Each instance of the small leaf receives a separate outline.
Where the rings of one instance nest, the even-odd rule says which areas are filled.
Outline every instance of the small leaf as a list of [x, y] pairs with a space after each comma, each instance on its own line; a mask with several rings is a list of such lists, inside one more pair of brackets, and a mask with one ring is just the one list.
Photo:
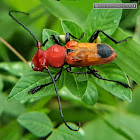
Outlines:
[[44, 29], [43, 32], [43, 41], [44, 43], [46, 39], [49, 39], [45, 46], [45, 50], [46, 49], [50, 47], [55, 44], [55, 42], [53, 38], [52, 39], [51, 35], [55, 35], [59, 36], [60, 34], [59, 33], [49, 29]]
[[18, 122], [26, 128], [35, 135], [39, 137], [43, 137], [49, 134], [53, 129], [53, 125], [50, 119], [46, 114], [39, 112], [31, 112], [23, 114], [18, 117]]
[[[119, 66], [114, 63], [111, 63], [107, 64], [98, 66], [94, 66], [95, 69], [99, 71], [98, 73], [102, 76], [101, 77], [106, 79], [119, 81], [124, 83], [128, 84], [128, 80], [124, 73], [119, 67]], [[114, 82], [106, 81], [99, 79], [95, 77], [92, 77], [99, 86], [103, 87], [103, 88], [121, 99], [131, 102], [132, 98], [132, 93], [130, 89], [129, 88], [125, 88], [125, 87], [119, 84]]]
[[72, 94], [76, 96], [81, 98], [85, 92], [87, 87], [87, 81], [78, 81], [77, 78], [77, 74], [73, 74], [71, 73], [65, 72], [65, 77], [64, 81], [65, 85]]
[[87, 86], [87, 88], [82, 98], [82, 101], [88, 105], [92, 105], [91, 106], [95, 104], [97, 102], [98, 98], [98, 92], [96, 87], [93, 82], [90, 81], [92, 80], [89, 80]]
[[[81, 127], [78, 132], [75, 132], [68, 129], [65, 125], [66, 124], [62, 124], [62, 125], [58, 127], [58, 128], [54, 130], [52, 134], [49, 136], [48, 140], [80, 140], [78, 139], [83, 140], [84, 140], [84, 135], [85, 135], [83, 130], [82, 129]], [[69, 123], [67, 124], [70, 125], [73, 129], [77, 129], [79, 127], [74, 125], [75, 124]]]
[[80, 26], [79, 26], [74, 22], [67, 20], [62, 20], [61, 23], [63, 30], [65, 33], [69, 32], [70, 33], [76, 37], [76, 38], [80, 38], [83, 32]]

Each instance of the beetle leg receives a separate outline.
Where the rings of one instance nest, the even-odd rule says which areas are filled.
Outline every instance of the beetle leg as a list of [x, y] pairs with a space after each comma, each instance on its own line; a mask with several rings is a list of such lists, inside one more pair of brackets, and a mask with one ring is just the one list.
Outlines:
[[[55, 35], [51, 35], [53, 38], [56, 44], [61, 45], [59, 40], [57, 36]], [[45, 46], [45, 45], [48, 41], [50, 39], [47, 38], [41, 45], [41, 46]]]
[[133, 88], [129, 86], [129, 85], [119, 81], [107, 79], [103, 78], [98, 74], [96, 70], [93, 69], [93, 70], [88, 67], [86, 67], [90, 70], [86, 73], [91, 74], [97, 78], [102, 80], [114, 82], [119, 84], [125, 87], [126, 88], [131, 88], [129, 89], [133, 90]]
[[84, 35], [84, 31], [79, 39], [74, 36], [70, 33], [66, 33], [66, 39], [65, 37], [66, 43], [69, 41], [70, 41], [70, 36], [75, 39], [80, 40], [83, 38]]
[[48, 39], [46, 39], [41, 45], [41, 46], [45, 46], [45, 45], [48, 41]]
[[128, 38], [132, 38], [134, 37], [130, 36], [124, 39], [125, 40], [117, 41], [110, 36], [106, 34], [106, 33], [101, 30], [97, 30], [97, 32], [96, 30], [90, 38], [89, 41], [91, 44], [98, 36], [101, 31], [106, 37], [107, 37], [111, 40], [116, 44], [127, 41]]
[[[29, 91], [27, 92], [30, 93], [34, 94], [35, 93], [44, 87], [49, 85], [54, 83], [52, 82], [42, 85], [40, 85], [36, 87], [35, 87]], [[55, 75], [54, 80], [56, 81], [60, 78], [63, 67], [62, 67], [60, 71]]]
[[56, 44], [61, 45], [60, 42], [60, 41], [56, 35], [51, 35], [53, 38]]
[[69, 66], [70, 67], [66, 67], [67, 72], [71, 73], [80, 74], [87, 74], [87, 72], [75, 72], [71, 71], [71, 67]]
[[75, 72], [71, 71], [71, 67], [68, 67], [66, 68], [67, 72], [78, 74], [91, 74], [97, 78], [102, 80], [114, 82], [119, 84], [125, 87], [126, 88], [131, 88], [129, 89], [133, 90], [133, 88], [129, 86], [129, 85], [122, 82], [108, 79], [103, 78], [97, 73], [98, 71], [93, 69], [93, 70], [89, 68], [89, 66], [86, 67], [90, 70], [86, 72]]

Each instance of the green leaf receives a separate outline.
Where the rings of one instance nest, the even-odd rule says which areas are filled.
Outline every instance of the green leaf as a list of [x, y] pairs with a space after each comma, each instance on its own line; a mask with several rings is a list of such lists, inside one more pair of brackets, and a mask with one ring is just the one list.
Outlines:
[[[64, 81], [64, 83], [68, 90], [74, 95], [80, 98], [82, 97], [86, 90], [87, 86], [87, 81], [78, 81], [77, 78], [78, 75], [77, 74], [73, 74], [71, 73], [65, 72]], [[80, 71], [79, 69], [78, 71]]]
[[[102, 76], [102, 78], [113, 80], [119, 81], [124, 83], [128, 84], [128, 80], [125, 74], [119, 67], [119, 66], [114, 63], [111, 63], [107, 64], [98, 66], [94, 66], [94, 70], [95, 69], [99, 71], [98, 73]], [[99, 79], [95, 77], [93, 77], [96, 83], [100, 86], [114, 95], [120, 98], [121, 99], [131, 102], [132, 98], [132, 94], [130, 89], [128, 88], [126, 88], [121, 85], [120, 84], [108, 81], [106, 81]]]
[[[77, 132], [72, 131], [68, 129], [65, 125], [66, 124], [64, 124], [60, 125], [57, 129], [56, 128], [50, 136], [49, 136], [48, 140], [71, 140], [69, 139], [76, 140], [80, 140], [78, 139], [83, 140], [84, 140], [84, 133], [82, 129], [80, 128], [81, 129]], [[74, 125], [75, 124], [69, 123], [67, 124], [69, 125], [73, 128], [76, 129], [79, 127]]]
[[111, 114], [113, 115], [108, 115], [105, 117], [105, 121], [106, 120], [115, 128], [116, 132], [120, 133], [121, 134], [125, 137], [130, 140], [139, 140], [140, 138], [139, 128], [140, 124], [140, 117], [135, 115], [127, 114], [120, 113], [116, 112], [116, 113]]
[[[76, 22], [76, 23], [80, 23], [78, 24], [83, 25], [87, 15], [87, 13], [86, 13], [82, 10], [79, 8], [77, 8], [73, 6], [71, 7], [60, 2], [58, 2], [55, 0], [40, 0], [49, 12], [60, 19], [69, 19]], [[56, 5], [57, 2], [57, 7]]]
[[43, 42], [47, 39], [49, 39], [45, 46], [45, 50], [46, 49], [50, 47], [55, 44], [55, 43], [54, 39], [50, 36], [52, 35], [56, 35], [59, 36], [60, 34], [59, 33], [49, 29], [44, 29], [43, 32]]
[[23, 133], [22, 129], [19, 124], [18, 124], [16, 120], [13, 120], [7, 123], [7, 124], [2, 127], [1, 126], [0, 133], [0, 139], [3, 140], [11, 140], [9, 139], [13, 140], [17, 140], [21, 138], [22, 137], [22, 133]]
[[75, 37], [80, 38], [80, 36], [81, 36], [83, 32], [80, 26], [79, 26], [74, 22], [67, 20], [62, 20], [61, 23], [63, 30], [65, 33], [69, 32], [70, 33], [75, 36]]
[[[126, 73], [128, 75], [135, 81], [139, 84], [140, 84], [140, 63], [139, 59], [140, 49], [140, 44], [136, 43], [133, 39], [130, 39], [126, 42], [120, 43], [116, 45], [111, 41], [108, 42], [108, 44], [110, 44], [116, 52], [117, 53], [117, 57], [114, 62], [116, 62]], [[119, 41], [120, 40], [124, 39], [129, 36], [127, 35], [119, 28], [117, 28], [117, 29], [113, 35], [112, 37]]]
[[5, 3], [11, 4], [9, 5], [15, 9], [21, 10], [22, 8], [22, 11], [26, 11], [31, 9], [35, 7], [39, 4], [39, 1], [34, 0], [30, 1], [26, 0], [21, 3], [17, 0], [15, 0], [15, 2], [14, 4], [12, 0], [4, 0], [7, 2]]
[[140, 104], [140, 93], [139, 95], [140, 90], [140, 86], [139, 85], [135, 86], [135, 87], [133, 91], [133, 94], [132, 99], [133, 99], [131, 104], [128, 104], [127, 109], [128, 112], [133, 113], [139, 115], [140, 115], [140, 108], [139, 110]]
[[92, 83], [90, 79], [88, 82], [88, 84], [86, 90], [84, 94], [81, 98], [79, 98], [71, 93], [64, 85], [63, 87], [60, 91], [61, 97], [62, 97], [68, 100], [75, 101], [77, 103], [83, 104], [84, 102], [84, 104], [93, 106], [97, 101], [98, 97], [98, 92], [95, 85], [94, 83], [93, 85], [93, 81]]
[[35, 135], [39, 137], [43, 137], [49, 134], [53, 129], [53, 125], [50, 119], [46, 114], [40, 112], [34, 111], [36, 112], [31, 112], [23, 114], [18, 117], [18, 122], [26, 128]]
[[2, 91], [4, 86], [3, 80], [0, 76], [0, 94], [1, 92]]
[[0, 116], [2, 112], [3, 114], [3, 112], [7, 114], [10, 114], [12, 116], [18, 116], [26, 111], [25, 107], [21, 104], [17, 102], [9, 102], [8, 103], [6, 94], [1, 93], [0, 96]]
[[87, 86], [87, 88], [82, 98], [82, 101], [88, 105], [92, 105], [91, 106], [95, 104], [97, 102], [98, 98], [98, 92], [96, 87], [94, 83], [90, 80], [89, 79]]
[[4, 94], [0, 93], [0, 117], [2, 113], [3, 113], [5, 105], [5, 98]]
[[[54, 89], [54, 85], [52, 84], [46, 87], [45, 87], [36, 93], [35, 94], [31, 94], [31, 92], [29, 95], [28, 91], [37, 86], [51, 82], [51, 79], [48, 73], [42, 72], [36, 72], [32, 70], [29, 70], [29, 71], [25, 73], [17, 83], [13, 89], [12, 90], [9, 96], [8, 95], [8, 99], [9, 101], [16, 100], [27, 100], [31, 98], [35, 98], [40, 97], [47, 96], [54, 93], [55, 92]], [[63, 74], [62, 74], [58, 82], [57, 86], [58, 90], [62, 88], [63, 84]], [[53, 76], [58, 72], [58, 69], [51, 69], [50, 67], [50, 70]]]
[[0, 65], [0, 69], [4, 70], [11, 74], [16, 76], [20, 76], [21, 77], [25, 71], [29, 69], [30, 67], [26, 64], [23, 62], [1, 62]]
[[[86, 20], [85, 31], [85, 39], [86, 37], [85, 41], [89, 40], [89, 39], [93, 33], [97, 30], [103, 30], [106, 34], [110, 35], [114, 33], [114, 32], [118, 26], [121, 18], [122, 13], [122, 9], [93, 9], [89, 14]], [[120, 0], [113, 0], [116, 2], [120, 3]], [[110, 1], [113, 2], [112, 0]]]
[[122, 15], [122, 19], [120, 23], [120, 27], [125, 29], [132, 28], [136, 25], [136, 23], [137, 19], [140, 14], [140, 8], [138, 5], [137, 9], [132, 9], [134, 10], [128, 9], [124, 10]]
[[[88, 0], [88, 2], [84, 0], [72, 0], [74, 1], [70, 0], [60, 0], [61, 2], [62, 3], [67, 6], [70, 6], [68, 7], [75, 9], [73, 8], [77, 8], [77, 11], [75, 11], [81, 13], [80, 17], [81, 16], [82, 16], [83, 13], [80, 11], [86, 12], [88, 14], [91, 10], [93, 7], [92, 8], [93, 2], [93, 0]], [[99, 0], [98, 0], [99, 2], [101, 1]]]
[[97, 119], [84, 125], [83, 128], [85, 132], [85, 139], [88, 140], [93, 140], [93, 137], [96, 140], [111, 140], [109, 139], [114, 140], [129, 140], [118, 133], [117, 134], [115, 130], [110, 127], [101, 119]]
[[98, 85], [94, 82], [98, 91], [98, 103], [105, 104], [113, 106], [117, 106], [119, 102], [118, 103], [118, 98], [116, 98], [113, 94], [109, 94], [111, 93], [109, 92], [100, 86]]

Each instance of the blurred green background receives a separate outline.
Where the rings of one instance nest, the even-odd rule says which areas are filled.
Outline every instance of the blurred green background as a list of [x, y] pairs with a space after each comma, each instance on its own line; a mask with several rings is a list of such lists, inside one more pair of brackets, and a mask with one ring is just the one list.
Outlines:
[[[0, 37], [4, 39], [16, 49], [27, 61], [31, 61], [33, 56], [38, 49], [34, 46], [35, 41], [32, 36], [9, 16], [9, 10], [17, 10], [30, 13], [30, 16], [14, 13], [14, 16], [27, 26], [42, 43], [42, 33], [43, 29], [51, 29], [60, 33], [60, 34], [64, 34], [61, 25], [61, 19], [68, 19], [77, 23], [84, 30], [85, 21], [89, 13], [92, 9], [94, 0], [73, 0], [60, 0], [60, 2], [53, 0], [0, 0]], [[62, 95], [62, 104], [65, 117], [68, 121], [77, 123], [82, 122], [82, 129], [79, 136], [76, 136], [72, 133], [73, 138], [58, 132], [56, 131], [52, 133], [57, 136], [47, 138], [49, 139], [77, 139], [92, 140], [140, 140], [140, 135], [139, 131], [140, 125], [140, 86], [130, 79], [130, 84], [134, 87], [132, 100], [131, 104], [125, 101], [122, 101], [115, 97], [105, 90], [97, 86], [99, 94], [98, 101], [92, 109], [81, 105], [77, 102], [72, 101], [63, 95], [64, 92], [70, 92], [63, 88]], [[43, 112], [50, 115], [48, 116], [53, 120], [56, 127], [62, 123], [60, 116], [56, 97], [48, 96], [36, 101], [32, 99], [26, 102], [25, 101], [15, 102], [7, 102], [7, 97], [14, 86], [20, 78], [29, 67], [25, 64], [10, 50], [2, 43], [0, 41], [0, 140], [29, 140], [46, 139], [47, 136], [39, 138], [39, 137], [29, 131], [17, 122], [17, 118], [22, 114], [26, 112], [35, 111]], [[133, 36], [136, 42], [140, 43], [140, 9], [138, 5], [138, 9], [134, 10], [123, 10], [122, 17], [119, 26], [122, 29], [129, 35]], [[109, 0], [100, 0], [100, 2], [109, 2]], [[121, 2], [129, 2], [129, 0], [124, 0]], [[59, 121], [56, 124], [55, 120]]]

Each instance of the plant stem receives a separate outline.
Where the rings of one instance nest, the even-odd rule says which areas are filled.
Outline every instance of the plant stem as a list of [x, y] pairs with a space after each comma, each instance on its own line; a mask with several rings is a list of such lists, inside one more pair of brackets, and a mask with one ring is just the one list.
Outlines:
[[28, 61], [20, 54], [18, 53], [20, 52], [18, 52], [7, 42], [2, 38], [0, 36], [0, 41], [8, 47], [15, 55], [19, 57], [19, 59], [20, 59], [24, 62], [29, 66]]

